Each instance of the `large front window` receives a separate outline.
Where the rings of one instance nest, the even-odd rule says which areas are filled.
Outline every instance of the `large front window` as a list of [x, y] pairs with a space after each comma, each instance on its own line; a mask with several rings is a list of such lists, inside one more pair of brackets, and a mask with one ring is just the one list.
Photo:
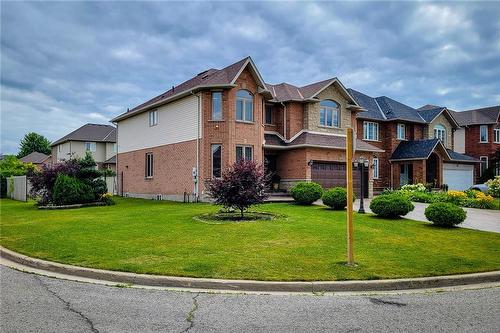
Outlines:
[[488, 125], [481, 125], [480, 128], [480, 142], [484, 143], [488, 142]]
[[434, 138], [436, 138], [442, 141], [443, 144], [446, 144], [446, 130], [444, 126], [442, 125], [436, 125], [434, 128]]
[[213, 144], [212, 147], [212, 176], [217, 178], [221, 177], [221, 172], [222, 168], [221, 161], [221, 153], [222, 145], [218, 144]]
[[363, 136], [364, 140], [378, 141], [378, 123], [370, 122], [364, 122], [363, 127], [363, 131], [364, 135]]
[[328, 127], [340, 127], [340, 109], [339, 104], [331, 100], [324, 100], [320, 102], [320, 125]]
[[245, 90], [239, 90], [236, 94], [236, 120], [241, 121], [253, 122], [253, 96], [249, 91]]
[[243, 159], [248, 161], [253, 159], [253, 147], [251, 146], [236, 146], [236, 160], [238, 161]]

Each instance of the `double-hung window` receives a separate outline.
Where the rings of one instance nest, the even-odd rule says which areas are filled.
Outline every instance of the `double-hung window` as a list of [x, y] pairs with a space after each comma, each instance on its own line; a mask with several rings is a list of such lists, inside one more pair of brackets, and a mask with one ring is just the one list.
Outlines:
[[442, 143], [446, 145], [446, 128], [442, 125], [439, 124], [434, 127], [434, 138], [436, 138], [442, 141]]
[[339, 104], [331, 100], [324, 100], [320, 102], [320, 125], [328, 127], [340, 127], [340, 109]]
[[378, 136], [379, 138], [378, 132], [379, 128], [378, 123], [372, 122], [364, 122], [363, 125], [363, 131], [364, 135], [363, 136], [364, 140], [378, 141]]
[[212, 91], [212, 113], [211, 120], [222, 120], [222, 92], [218, 91], [214, 91], [213, 93]]
[[156, 110], [154, 110], [149, 112], [149, 127], [154, 126], [158, 124], [158, 111]]
[[96, 150], [96, 142], [85, 142], [85, 149], [86, 151], [95, 152]]
[[378, 179], [379, 177], [379, 161], [378, 157], [374, 157], [373, 160], [373, 177], [374, 179]]
[[488, 141], [488, 125], [481, 125], [480, 128], [480, 142], [483, 143], [487, 143]]
[[406, 125], [401, 123], [398, 123], [397, 126], [397, 139], [400, 140], [405, 140], [406, 138]]
[[241, 121], [253, 122], [253, 95], [249, 91], [241, 89], [236, 94], [236, 120]]
[[495, 128], [494, 131], [494, 143], [500, 143], [500, 128]]
[[212, 176], [216, 178], [222, 177], [221, 176], [222, 167], [221, 160], [221, 155], [222, 145], [220, 144], [212, 144], [212, 172]]
[[148, 153], [146, 154], [145, 173], [145, 177], [148, 178], [152, 178], [153, 176], [154, 167], [153, 166], [153, 153]]
[[236, 146], [236, 160], [238, 161], [242, 159], [249, 161], [253, 159], [253, 147], [251, 146], [247, 146], [240, 145]]

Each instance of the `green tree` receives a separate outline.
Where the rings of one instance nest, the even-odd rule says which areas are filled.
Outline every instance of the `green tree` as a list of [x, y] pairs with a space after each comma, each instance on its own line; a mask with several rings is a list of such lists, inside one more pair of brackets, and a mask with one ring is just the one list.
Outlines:
[[20, 144], [20, 150], [17, 156], [19, 159], [33, 152], [38, 152], [50, 155], [51, 152], [50, 141], [43, 136], [34, 132], [32, 132], [25, 135]]

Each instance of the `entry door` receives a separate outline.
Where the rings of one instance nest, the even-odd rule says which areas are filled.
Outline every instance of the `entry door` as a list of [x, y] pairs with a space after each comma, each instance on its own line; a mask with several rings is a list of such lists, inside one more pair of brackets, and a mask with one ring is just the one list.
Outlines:
[[409, 171], [408, 164], [401, 164], [400, 167], [400, 186], [403, 186], [409, 183]]

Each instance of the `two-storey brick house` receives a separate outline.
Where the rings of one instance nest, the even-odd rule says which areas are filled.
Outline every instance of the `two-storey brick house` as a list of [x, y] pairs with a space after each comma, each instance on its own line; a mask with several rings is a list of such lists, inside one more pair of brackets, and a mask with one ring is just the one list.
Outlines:
[[471, 186], [473, 182], [473, 166], [477, 161], [473, 158], [453, 151], [453, 132], [460, 127], [451, 113], [446, 107], [426, 106], [418, 110], [385, 96], [374, 98], [353, 89], [348, 90], [365, 111], [357, 113], [357, 137], [385, 151], [374, 155], [375, 162], [374, 189], [376, 193], [386, 188], [396, 188], [409, 183], [432, 183], [437, 187], [446, 183], [451, 189], [465, 189]]
[[500, 165], [499, 161], [500, 155], [500, 106], [495, 106], [458, 112], [454, 112], [453, 115], [461, 127], [454, 133], [455, 149], [457, 152], [466, 154], [474, 157], [480, 161], [480, 164], [476, 164], [476, 182], [483, 181], [495, 175], [500, 175]]
[[[150, 198], [182, 199], [187, 192], [204, 199], [204, 183], [206, 179], [220, 176], [222, 170], [240, 158], [251, 159], [265, 164], [267, 170], [277, 173], [281, 178], [280, 188], [286, 189], [294, 182], [301, 180], [311, 180], [321, 182], [324, 186], [345, 185], [345, 127], [356, 125], [355, 116], [362, 109], [336, 77], [300, 88], [286, 83], [274, 85], [265, 83], [251, 58], [246, 58], [221, 70], [211, 69], [203, 72], [162, 94], [112, 119], [117, 124], [118, 140], [117, 169], [119, 177], [120, 192], [125, 195]], [[384, 150], [357, 139], [356, 157], [363, 155], [373, 163], [373, 153], [380, 153]], [[366, 178], [370, 196], [372, 192], [372, 168]]]

